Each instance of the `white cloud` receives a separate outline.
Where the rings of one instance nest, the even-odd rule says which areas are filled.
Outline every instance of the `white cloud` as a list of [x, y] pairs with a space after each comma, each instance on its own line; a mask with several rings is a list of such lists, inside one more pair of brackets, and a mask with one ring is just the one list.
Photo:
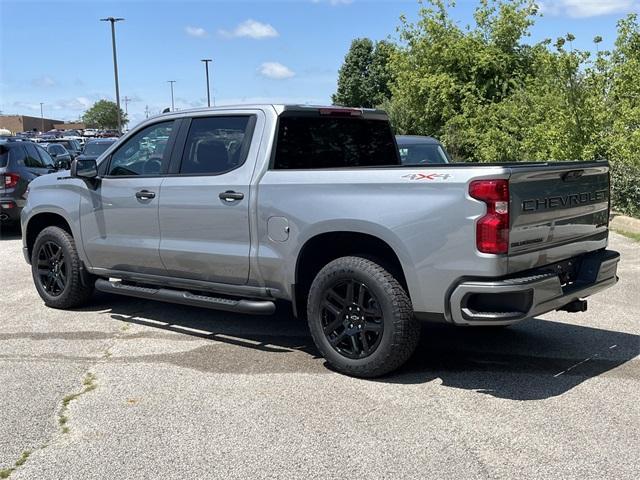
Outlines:
[[353, 3], [353, 0], [312, 0], [313, 3], [327, 3], [331, 5], [331, 6], [346, 5]]
[[261, 65], [259, 70], [260, 74], [267, 78], [274, 79], [286, 79], [295, 76], [295, 73], [283, 64], [276, 62], [266, 62]]
[[539, 3], [543, 13], [553, 15], [565, 15], [575, 18], [582, 18], [613, 14], [621, 14], [640, 10], [640, 1], [636, 0], [546, 0]]
[[197, 38], [204, 38], [208, 37], [208, 33], [207, 32], [204, 28], [200, 27], [191, 26], [187, 26], [186, 28], [185, 26], [185, 31], [189, 36]]
[[280, 35], [273, 26], [269, 24], [259, 22], [252, 19], [248, 19], [237, 26], [233, 31], [222, 30], [218, 31], [221, 35], [230, 38], [245, 37], [255, 39], [261, 39], [277, 37]]
[[44, 75], [32, 80], [32, 82], [33, 86], [42, 88], [51, 87], [55, 86], [57, 82], [51, 77], [47, 75]]

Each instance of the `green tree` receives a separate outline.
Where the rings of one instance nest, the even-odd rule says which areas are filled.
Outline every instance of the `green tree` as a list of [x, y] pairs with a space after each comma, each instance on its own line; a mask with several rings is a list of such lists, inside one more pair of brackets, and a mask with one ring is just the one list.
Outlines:
[[337, 91], [332, 97], [333, 103], [346, 106], [371, 108], [379, 105], [391, 96], [390, 87], [392, 75], [389, 63], [391, 57], [395, 51], [395, 46], [389, 42], [385, 41], [374, 42], [367, 38], [360, 38], [353, 41], [339, 72]]
[[606, 62], [600, 73], [604, 78], [598, 83], [605, 86], [598, 90], [603, 96], [599, 105], [604, 113], [602, 144], [601, 149], [605, 151], [605, 156], [613, 162], [611, 177], [613, 186], [612, 201], [615, 207], [624, 212], [640, 217], [640, 81], [640, 27], [637, 14], [631, 14], [618, 22], [618, 34], [614, 50], [609, 54], [605, 53]]
[[[400, 130], [405, 132], [437, 136], [444, 140], [457, 158], [476, 160], [484, 159], [478, 151], [478, 132], [494, 126], [498, 120], [507, 121], [515, 112], [496, 112], [496, 106], [522, 88], [528, 78], [532, 76], [538, 47], [523, 44], [522, 38], [526, 36], [538, 11], [532, 2], [524, 0], [482, 0], [474, 14], [475, 24], [466, 28], [459, 26], [449, 15], [449, 5], [442, 0], [430, 0], [429, 5], [421, 8], [418, 21], [414, 24], [403, 20], [399, 30], [402, 45], [392, 57], [390, 68], [396, 73], [392, 85], [391, 115], [394, 122], [400, 118], [402, 123]], [[493, 131], [490, 135], [507, 143], [496, 146], [492, 154], [500, 157], [512, 154], [517, 142], [508, 132]], [[474, 121], [481, 117], [486, 124]]]
[[[87, 127], [92, 128], [112, 129], [117, 128], [117, 115], [118, 109], [116, 103], [106, 100], [99, 100], [83, 114], [82, 118]], [[127, 123], [128, 120], [125, 113], [120, 108], [120, 113], [123, 125]]]

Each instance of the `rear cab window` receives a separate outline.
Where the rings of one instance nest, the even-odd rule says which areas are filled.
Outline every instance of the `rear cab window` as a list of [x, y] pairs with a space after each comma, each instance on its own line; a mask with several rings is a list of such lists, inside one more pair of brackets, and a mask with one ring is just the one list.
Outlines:
[[343, 168], [396, 166], [401, 164], [394, 136], [387, 118], [382, 116], [371, 118], [366, 116], [338, 115], [323, 114], [319, 112], [285, 112], [279, 117], [276, 151], [272, 169], [338, 169]]

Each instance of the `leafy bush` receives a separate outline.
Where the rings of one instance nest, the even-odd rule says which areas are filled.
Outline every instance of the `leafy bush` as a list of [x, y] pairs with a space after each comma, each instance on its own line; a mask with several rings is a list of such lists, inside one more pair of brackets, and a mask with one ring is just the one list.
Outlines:
[[613, 209], [622, 213], [640, 218], [640, 165], [624, 162], [616, 162], [611, 169], [612, 195], [611, 201]]

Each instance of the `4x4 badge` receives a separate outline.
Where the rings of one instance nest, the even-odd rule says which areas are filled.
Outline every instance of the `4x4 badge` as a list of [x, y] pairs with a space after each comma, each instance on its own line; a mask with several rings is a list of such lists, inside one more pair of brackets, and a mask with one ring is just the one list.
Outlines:
[[452, 176], [449, 174], [431, 173], [427, 174], [421, 173], [414, 173], [412, 174], [408, 174], [401, 177], [403, 178], [407, 178], [411, 180], [434, 180], [439, 179], [446, 180]]

